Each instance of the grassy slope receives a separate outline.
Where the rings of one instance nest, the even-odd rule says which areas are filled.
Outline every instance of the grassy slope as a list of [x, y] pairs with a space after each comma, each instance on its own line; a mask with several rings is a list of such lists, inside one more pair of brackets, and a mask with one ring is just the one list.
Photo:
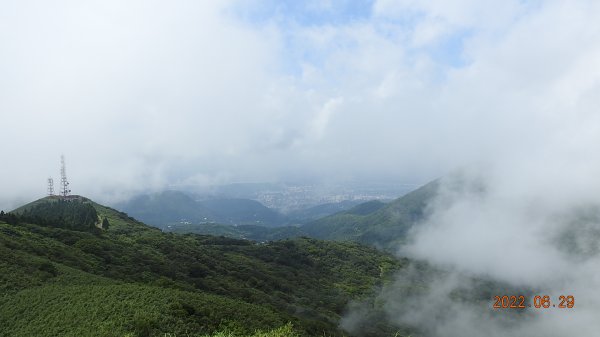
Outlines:
[[169, 234], [146, 226], [110, 208], [94, 204], [100, 217], [109, 218], [110, 229], [101, 233], [80, 232], [28, 224], [10, 225], [0, 222], [0, 293], [2, 297], [0, 308], [0, 335], [22, 336], [87, 335], [121, 335], [129, 331], [141, 335], [191, 331], [196, 334], [209, 333], [229, 322], [248, 333], [258, 329], [271, 329], [291, 320], [301, 333], [315, 334], [324, 331], [336, 335], [337, 322], [349, 299], [365, 296], [390, 273], [401, 267], [401, 263], [389, 256], [356, 244], [325, 242], [309, 239], [301, 239], [258, 245], [243, 241], [205, 236]]
[[260, 306], [244, 303], [219, 296], [137, 284], [124, 284], [68, 285], [53, 284], [26, 289], [6, 297], [0, 307], [2, 331], [5, 335], [14, 336], [122, 336], [131, 332], [137, 335], [147, 335], [161, 333], [183, 334], [187, 331], [197, 333], [209, 333], [229, 321], [234, 321], [247, 332], [266, 326], [281, 325], [286, 321], [271, 310]]

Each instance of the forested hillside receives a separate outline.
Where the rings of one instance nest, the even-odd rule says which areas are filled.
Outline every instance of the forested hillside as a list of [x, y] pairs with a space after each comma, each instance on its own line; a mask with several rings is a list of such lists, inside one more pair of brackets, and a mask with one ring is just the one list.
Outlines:
[[[257, 330], [287, 329], [301, 335], [343, 335], [337, 326], [349, 300], [367, 297], [395, 271], [401, 269], [404, 263], [388, 255], [354, 243], [327, 242], [304, 238], [259, 244], [250, 241], [201, 235], [164, 233], [136, 221], [125, 214], [97, 204], [84, 198], [69, 201], [41, 200], [9, 215], [3, 213], [0, 220], [0, 336], [154, 336], [199, 336], [225, 330], [240, 335], [252, 335]], [[48, 215], [63, 209], [84, 210], [94, 208], [96, 219], [105, 219], [110, 225], [104, 228], [86, 226], [73, 228]], [[383, 324], [376, 334], [393, 335], [394, 328]]]
[[439, 186], [439, 181], [435, 180], [397, 199], [390, 203], [386, 204], [374, 201], [358, 205], [347, 211], [342, 212], [313, 221], [301, 227], [303, 232], [312, 237], [321, 239], [343, 241], [353, 241], [372, 246], [388, 249], [395, 247], [403, 241], [408, 230], [416, 223], [424, 218], [428, 202], [433, 199]]

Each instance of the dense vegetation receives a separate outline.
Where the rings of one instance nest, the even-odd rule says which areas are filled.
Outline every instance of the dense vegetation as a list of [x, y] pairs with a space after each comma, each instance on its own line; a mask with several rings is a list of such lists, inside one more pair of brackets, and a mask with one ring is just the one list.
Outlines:
[[0, 215], [0, 218], [10, 223], [23, 222], [35, 223], [43, 226], [47, 226], [77, 230], [92, 230], [97, 224], [101, 224], [96, 210], [90, 202], [79, 197], [67, 199], [53, 197], [47, 198], [47, 202], [35, 203], [27, 207], [19, 209], [12, 215]]
[[[179, 336], [196, 336], [226, 331], [235, 335], [253, 335], [256, 330], [291, 329], [286, 323], [291, 321], [295, 333], [302, 335], [339, 335], [338, 322], [349, 300], [367, 296], [404, 263], [378, 251], [353, 243], [327, 242], [304, 238], [259, 244], [244, 240], [188, 234], [163, 233], [138, 222], [124, 214], [84, 199], [69, 202], [72, 209], [94, 207], [97, 219], [106, 219], [110, 224], [108, 229], [91, 228], [87, 231], [67, 226], [58, 226], [52, 221], [40, 220], [42, 213], [59, 206], [48, 206], [60, 202], [44, 199], [19, 210], [18, 215], [3, 215], [0, 228], [0, 335], [17, 336], [125, 336], [162, 336], [166, 333]], [[378, 330], [380, 335], [391, 331]]]
[[180, 233], [191, 233], [230, 237], [240, 239], [246, 239], [259, 242], [273, 241], [301, 237], [307, 237], [310, 235], [303, 231], [301, 226], [284, 226], [275, 228], [256, 225], [245, 225], [235, 226], [210, 223], [203, 223], [201, 224], [176, 224], [168, 225], [164, 230], [169, 232]]
[[368, 245], [386, 249], [392, 249], [402, 243], [408, 230], [416, 223], [423, 219], [426, 215], [426, 208], [430, 200], [435, 196], [440, 182], [436, 180], [387, 204], [375, 201], [360, 204], [349, 210], [316, 220], [301, 227], [302, 231], [310, 237], [329, 240], [340, 240], [353, 241]]

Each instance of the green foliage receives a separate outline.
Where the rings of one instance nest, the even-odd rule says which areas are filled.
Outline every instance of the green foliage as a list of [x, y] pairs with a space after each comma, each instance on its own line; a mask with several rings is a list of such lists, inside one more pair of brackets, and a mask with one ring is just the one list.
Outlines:
[[348, 210], [355, 206], [359, 205], [361, 202], [357, 200], [345, 200], [338, 202], [321, 204], [314, 206], [297, 210], [292, 211], [286, 214], [292, 221], [294, 223], [306, 223], [329, 215]]
[[130, 332], [135, 336], [162, 336], [166, 333], [181, 335], [191, 332], [196, 336], [220, 329], [221, 323], [233, 317], [237, 317], [241, 333], [250, 333], [265, 326], [281, 326], [285, 321], [278, 318], [276, 313], [263, 307], [201, 292], [189, 292], [166, 288], [136, 284], [68, 285], [52, 285], [30, 288], [5, 297], [0, 305], [1, 329], [2, 335], [17, 336], [122, 336]]
[[227, 329], [226, 330], [222, 330], [216, 333], [209, 335], [201, 336], [204, 337], [299, 337], [299, 334], [295, 331], [291, 322], [289, 322], [285, 325], [280, 327], [266, 332], [259, 330], [251, 334], [238, 334]]
[[102, 229], [107, 230], [109, 229], [110, 223], [109, 225], [109, 220], [105, 217], [104, 216], [102, 223]]
[[404, 240], [406, 234], [413, 225], [424, 218], [427, 204], [436, 195], [440, 182], [436, 180], [388, 204], [383, 205], [378, 202], [368, 202], [357, 206], [345, 212], [341, 212], [309, 223], [300, 228], [309, 236], [320, 239], [333, 240], [349, 240], [376, 247], [391, 250]]
[[[299, 335], [341, 335], [336, 324], [350, 299], [367, 296], [394, 271], [403, 265], [391, 256], [354, 243], [326, 242], [305, 238], [260, 244], [232, 238], [164, 233], [139, 223], [125, 214], [89, 201], [81, 201], [81, 205], [93, 205], [97, 217], [111, 221], [108, 230], [81, 231], [78, 226], [59, 226], [21, 222], [16, 224], [0, 223], [0, 335], [21, 336], [123, 336], [127, 334], [157, 336], [166, 333], [188, 336], [211, 334], [226, 327], [236, 334], [251, 335], [257, 330], [268, 331], [292, 321]], [[40, 202], [20, 210], [21, 214], [56, 209]]]
[[[62, 199], [48, 200], [44, 202], [40, 202], [36, 203], [30, 207], [24, 209], [17, 214], [18, 222], [34, 223], [42, 226], [46, 226], [70, 229], [75, 230], [91, 230], [95, 228], [95, 225], [98, 221], [98, 214], [92, 204], [86, 201], [77, 198], [75, 199]], [[10, 222], [15, 224], [15, 221]]]
[[164, 230], [176, 233], [190, 233], [210, 235], [223, 236], [240, 239], [245, 239], [260, 242], [279, 240], [300, 237], [309, 235], [298, 226], [286, 226], [273, 228], [256, 225], [243, 225], [235, 226], [210, 223], [205, 223], [201, 224], [170, 224]]
[[17, 215], [13, 213], [4, 213], [4, 211], [1, 211], [0, 216], [0, 222], [5, 223], [12, 224], [16, 224], [20, 221], [20, 217]]
[[367, 215], [375, 212], [384, 207], [385, 207], [386, 204], [378, 200], [374, 200], [366, 202], [357, 205], [346, 212], [346, 213], [350, 214], [359, 215]]

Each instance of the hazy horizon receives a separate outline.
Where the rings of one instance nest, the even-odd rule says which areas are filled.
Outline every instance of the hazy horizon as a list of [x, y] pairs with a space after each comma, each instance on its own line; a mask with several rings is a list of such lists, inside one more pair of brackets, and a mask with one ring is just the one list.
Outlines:
[[105, 200], [145, 190], [156, 190], [175, 185], [206, 185], [236, 182], [279, 182], [299, 180], [321, 183], [369, 180], [422, 184], [458, 168], [496, 161], [514, 151], [523, 155], [547, 142], [556, 142], [557, 130], [585, 122], [589, 116], [558, 113], [593, 98], [585, 93], [593, 84], [594, 74], [581, 72], [586, 63], [593, 62], [595, 30], [569, 19], [580, 14], [582, 23], [595, 7], [590, 3], [565, 4], [550, 2], [491, 2], [463, 1], [453, 2], [373, 1], [310, 1], [305, 3], [266, 1], [172, 2], [142, 1], [93, 1], [84, 3], [27, 1], [0, 4], [0, 41], [4, 47], [0, 59], [0, 114], [4, 127], [4, 163], [0, 183], [4, 191], [0, 204], [5, 205], [43, 195], [47, 176], [58, 178], [60, 154], [67, 157], [67, 173], [75, 193]]

